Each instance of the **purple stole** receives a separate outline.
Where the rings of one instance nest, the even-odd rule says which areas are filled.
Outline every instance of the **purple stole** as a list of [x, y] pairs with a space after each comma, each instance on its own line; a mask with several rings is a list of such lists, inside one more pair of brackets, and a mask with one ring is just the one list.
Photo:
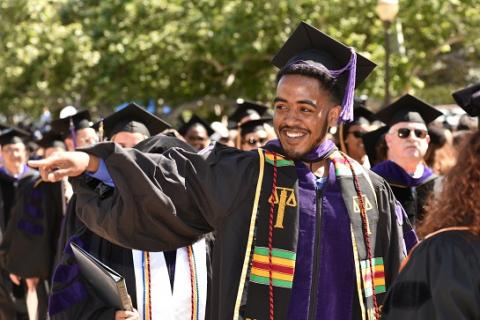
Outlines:
[[415, 178], [408, 174], [404, 169], [394, 162], [390, 160], [386, 160], [374, 166], [372, 170], [386, 180], [391, 184], [404, 186], [409, 187], [416, 187], [428, 181], [435, 176], [431, 170], [431, 169], [424, 165], [424, 171], [421, 177]]
[[[280, 156], [283, 152], [278, 141], [271, 142], [265, 146], [265, 178], [269, 182], [263, 182], [262, 193], [270, 193], [272, 184], [266, 171], [274, 169], [267, 164], [273, 160], [269, 152], [276, 152], [278, 163], [290, 161], [294, 167], [297, 181], [296, 188], [298, 222], [293, 221], [287, 230], [287, 225], [280, 231], [273, 229], [274, 249], [278, 251], [282, 249], [274, 246], [285, 241], [298, 241], [288, 245], [288, 252], [293, 251], [295, 261], [293, 282], [289, 289], [279, 288], [273, 281], [274, 291], [274, 307], [275, 319], [307, 319], [308, 315], [314, 313], [316, 319], [351, 319], [354, 302], [354, 293], [357, 289], [358, 277], [358, 258], [366, 260], [366, 252], [363, 240], [359, 213], [352, 213], [355, 209], [347, 209], [345, 203], [352, 203], [352, 198], [356, 196], [349, 170], [344, 168], [339, 171], [338, 160], [341, 156], [332, 142], [327, 140], [307, 156], [305, 161], [310, 162], [330, 158], [328, 180], [318, 204], [316, 185], [316, 178], [303, 161], [292, 161]], [[239, 314], [246, 318], [259, 319], [268, 319], [269, 309], [268, 281], [261, 282], [257, 281], [258, 272], [255, 268], [256, 251], [260, 241], [258, 235], [266, 232], [262, 229], [268, 229], [268, 224], [261, 214], [268, 215], [268, 210], [262, 210], [260, 203], [255, 232], [257, 236], [254, 240], [250, 264], [248, 285], [245, 284], [243, 312]], [[365, 178], [357, 170], [358, 164], [355, 164], [355, 171], [360, 181], [362, 193], [367, 196], [371, 203], [375, 203], [375, 196], [371, 187], [366, 186]], [[378, 212], [375, 205], [369, 213], [369, 224], [375, 231]], [[282, 177], [280, 171], [289, 169], [277, 164], [278, 176]], [[371, 309], [372, 303], [367, 294], [366, 303], [367, 309]], [[352, 242], [359, 243], [358, 253], [353, 249]], [[318, 209], [321, 205], [321, 221], [318, 221]], [[374, 237], [370, 237], [372, 252], [374, 247]], [[317, 283], [313, 283], [314, 277], [318, 274]], [[312, 305], [316, 305], [316, 310], [310, 310]], [[314, 284], [318, 290], [313, 292]], [[320, 230], [315, 232], [319, 224]], [[352, 241], [352, 233], [356, 240]], [[339, 180], [340, 176], [347, 179]], [[265, 243], [259, 244], [265, 248]], [[313, 260], [316, 252], [316, 261]], [[316, 240], [318, 234], [321, 238]], [[370, 221], [371, 217], [376, 221]], [[263, 284], [264, 288], [259, 287]]]

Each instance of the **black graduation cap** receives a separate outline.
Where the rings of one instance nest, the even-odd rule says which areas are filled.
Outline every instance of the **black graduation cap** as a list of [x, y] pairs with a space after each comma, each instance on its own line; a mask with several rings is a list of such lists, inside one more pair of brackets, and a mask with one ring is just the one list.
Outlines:
[[59, 133], [51, 130], [47, 132], [46, 132], [41, 139], [37, 141], [37, 144], [41, 147], [45, 149], [55, 147], [66, 149], [66, 147], [63, 141], [63, 136]]
[[199, 124], [203, 126], [207, 131], [208, 136], [210, 136], [215, 132], [203, 119], [196, 115], [192, 115], [192, 116], [189, 121], [181, 125], [181, 126], [178, 130], [179, 133], [183, 136], [185, 135], [190, 128], [194, 125]]
[[88, 110], [78, 111], [76, 114], [64, 118], [53, 120], [51, 124], [51, 129], [59, 133], [68, 135], [70, 132], [72, 122], [75, 130], [75, 131], [91, 127], [90, 122], [90, 115]]
[[365, 151], [367, 155], [372, 166], [378, 162], [383, 159], [378, 159], [377, 149], [382, 137], [388, 132], [389, 128], [388, 126], [382, 126], [372, 131], [365, 133], [362, 137], [363, 142]]
[[295, 64], [306, 64], [326, 72], [337, 79], [337, 87], [341, 98], [343, 98], [341, 119], [345, 121], [350, 121], [352, 117], [354, 90], [373, 70], [377, 65], [361, 55], [356, 53], [353, 49], [330, 37], [314, 27], [302, 21], [272, 60], [273, 64], [280, 69]]
[[423, 123], [427, 125], [438, 117], [444, 114], [425, 102], [409, 94], [406, 94], [385, 108], [380, 111], [375, 115], [377, 119], [383, 122], [389, 126], [392, 126], [397, 123], [402, 122], [416, 122]]
[[475, 117], [480, 116], [480, 83], [478, 83], [457, 91], [452, 94], [452, 95], [458, 105], [468, 113], [471, 117]]
[[365, 124], [367, 125], [375, 120], [375, 116], [373, 112], [367, 109], [364, 105], [364, 103], [356, 103], [354, 109], [354, 117], [352, 122], [348, 123], [341, 123], [338, 130], [340, 147], [343, 152], [347, 151], [345, 144], [346, 138], [351, 126], [354, 125], [360, 125]]
[[1, 132], [2, 131], [6, 129], [9, 128], [8, 126], [0, 123], [0, 134]]
[[0, 134], [0, 146], [9, 145], [7, 144], [26, 143], [30, 138], [30, 133], [21, 129], [14, 127], [10, 127], [7, 129], [3, 130]]
[[361, 106], [354, 108], [354, 119], [351, 124], [359, 123], [372, 122], [375, 120], [375, 114], [371, 111], [365, 107]]
[[236, 103], [236, 108], [234, 112], [229, 116], [229, 121], [234, 122], [236, 125], [243, 118], [250, 115], [255, 114], [256, 114], [260, 117], [264, 115], [268, 109], [268, 107], [254, 102], [248, 101], [242, 101]]
[[243, 123], [239, 126], [240, 130], [240, 135], [244, 136], [245, 135], [254, 132], [259, 128], [265, 129], [264, 124], [271, 122], [273, 119], [269, 117], [265, 118], [263, 118], [252, 120], [247, 121]]
[[444, 145], [447, 141], [447, 137], [445, 133], [445, 129], [443, 128], [438, 127], [434, 126], [430, 126], [429, 128], [428, 126], [428, 133], [430, 137], [430, 141], [429, 146], [431, 145], [433, 146], [435, 145], [440, 147]]
[[[118, 132], [124, 132], [141, 133], [148, 137], [155, 135], [171, 127], [171, 125], [143, 108], [132, 102], [122, 109], [110, 115], [103, 119], [103, 123], [104, 133], [106, 137], [110, 138]], [[95, 126], [99, 126], [99, 122]]]

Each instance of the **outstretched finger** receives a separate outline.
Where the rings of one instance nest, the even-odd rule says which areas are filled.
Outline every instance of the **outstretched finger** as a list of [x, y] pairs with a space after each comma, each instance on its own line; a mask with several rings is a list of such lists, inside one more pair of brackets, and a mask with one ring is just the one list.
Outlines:
[[58, 169], [53, 171], [52, 171], [47, 174], [47, 181], [54, 182], [60, 181], [62, 178], [70, 176], [77, 176], [80, 174], [70, 169]]
[[28, 166], [32, 167], [33, 168], [45, 168], [52, 165], [55, 159], [52, 157], [53, 158], [49, 158], [38, 160], [30, 160], [27, 162]]

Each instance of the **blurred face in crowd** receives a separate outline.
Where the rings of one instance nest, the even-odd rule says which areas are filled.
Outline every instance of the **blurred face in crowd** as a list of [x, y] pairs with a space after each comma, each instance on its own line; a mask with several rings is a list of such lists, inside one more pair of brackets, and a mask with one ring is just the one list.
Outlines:
[[46, 148], [44, 152], [44, 158], [47, 158], [53, 154], [57, 152], [65, 151], [65, 149], [60, 147], [48, 147], [50, 148]]
[[254, 150], [258, 148], [264, 146], [267, 141], [268, 136], [266, 131], [260, 127], [260, 128], [254, 131], [244, 135], [241, 140], [241, 150], [247, 151]]
[[422, 123], [408, 122], [401, 122], [392, 126], [386, 135], [385, 138], [388, 148], [388, 158], [393, 161], [403, 163], [421, 162], [426, 153], [430, 139], [426, 125]]
[[137, 144], [147, 138], [146, 136], [140, 133], [136, 132], [129, 132], [124, 131], [116, 133], [111, 140], [119, 144], [124, 148], [132, 148]]
[[360, 162], [365, 155], [365, 151], [362, 138], [361, 138], [363, 134], [367, 132], [366, 127], [359, 124], [354, 124], [349, 127], [348, 132], [344, 133], [345, 135], [345, 142], [349, 156]]
[[[99, 139], [94, 129], [92, 128], [83, 128], [85, 129], [80, 129], [75, 131], [76, 137], [76, 147], [78, 148], [87, 147], [95, 144], [99, 142]], [[67, 146], [67, 150], [69, 151], [73, 151], [75, 150], [73, 142], [71, 137], [69, 137], [65, 139], [65, 143]]]
[[27, 153], [25, 145], [22, 143], [16, 143], [12, 144], [7, 144], [2, 147], [2, 153], [4, 165], [7, 170], [14, 173], [19, 173], [18, 170], [26, 163], [27, 159]]
[[287, 156], [292, 159], [299, 159], [308, 153], [321, 143], [325, 138], [329, 126], [335, 126], [337, 122], [341, 107], [332, 102], [330, 93], [322, 88], [319, 80], [311, 77], [299, 75], [284, 75], [277, 84], [276, 98], [274, 100], [274, 114], [273, 123], [275, 131]]
[[189, 144], [197, 150], [201, 150], [208, 146], [210, 142], [210, 141], [207, 130], [203, 126], [199, 124], [196, 124], [189, 128], [184, 137], [188, 144]]

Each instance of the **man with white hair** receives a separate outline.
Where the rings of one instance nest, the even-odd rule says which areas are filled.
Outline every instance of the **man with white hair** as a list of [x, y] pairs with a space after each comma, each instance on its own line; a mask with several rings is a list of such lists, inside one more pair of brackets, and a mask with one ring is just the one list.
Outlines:
[[376, 114], [377, 118], [389, 126], [389, 130], [385, 136], [385, 140], [388, 148], [386, 161], [377, 164], [371, 170], [383, 177], [390, 185], [396, 197], [404, 208], [412, 224], [421, 219], [424, 212], [423, 207], [427, 198], [431, 193], [438, 176], [433, 173], [431, 169], [426, 166], [423, 159], [426, 153], [430, 139], [428, 134], [427, 125], [441, 115], [442, 113], [414, 96], [407, 94]]

